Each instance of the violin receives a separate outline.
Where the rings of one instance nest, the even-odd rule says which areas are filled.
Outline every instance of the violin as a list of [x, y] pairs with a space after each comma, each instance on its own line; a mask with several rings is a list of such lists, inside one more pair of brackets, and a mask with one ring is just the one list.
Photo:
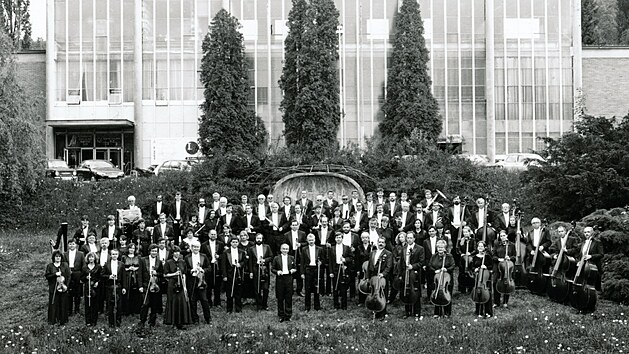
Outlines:
[[197, 266], [197, 272], [195, 282], [198, 280], [198, 283], [196, 287], [201, 290], [206, 288], [207, 286], [207, 284], [205, 278], [205, 274], [202, 270], [200, 263], [198, 263]]
[[483, 304], [488, 302], [490, 298], [490, 291], [486, 284], [490, 278], [490, 273], [488, 269], [482, 267], [485, 262], [485, 256], [483, 255], [481, 266], [475, 276], [475, 283], [472, 292], [472, 301], [478, 304]]
[[579, 263], [572, 283], [572, 291], [570, 294], [570, 303], [572, 307], [580, 311], [587, 312], [591, 312], [595, 311], [597, 303], [597, 293], [595, 287], [596, 282], [598, 278], [598, 271], [597, 266], [584, 259], [589, 253], [589, 248]]
[[514, 268], [514, 264], [511, 260], [509, 256], [509, 243], [508, 241], [504, 244], [505, 250], [504, 261], [499, 262], [498, 266], [499, 278], [496, 284], [496, 289], [498, 293], [503, 294], [512, 294], [515, 290], [515, 283], [513, 278]]
[[[549, 298], [554, 301], [562, 303], [569, 295], [570, 291], [570, 284], [566, 278], [566, 272], [569, 270], [570, 262], [565, 256], [564, 247], [562, 246], [554, 266], [550, 274], [548, 274], [548, 282], [546, 292]], [[573, 229], [569, 230], [565, 236], [567, 240], [577, 222], [572, 221]], [[560, 244], [561, 246], [561, 241], [559, 239]]]
[[386, 254], [383, 253], [378, 263], [378, 273], [372, 277], [369, 281], [371, 291], [366, 298], [365, 303], [366, 308], [374, 312], [379, 312], [383, 311], [386, 307], [386, 295], [385, 291], [386, 287], [386, 278], [379, 276], [381, 269], [381, 265], [385, 260]]
[[434, 276], [435, 288], [430, 297], [430, 302], [437, 306], [448, 306], [451, 302], [451, 294], [449, 290], [449, 285], [451, 281], [451, 278], [448, 272], [444, 270], [445, 266], [446, 255], [445, 253], [441, 256], [443, 257], [442, 264], [442, 270]]
[[[160, 288], [158, 284], [158, 279], [157, 275], [151, 275], [149, 287], [149, 292], [151, 292], [156, 293], [160, 291]], [[154, 266], [153, 268], [152, 266], [152, 270], [155, 270]]]
[[57, 275], [56, 284], [56, 291], [59, 292], [66, 292], [68, 289], [67, 285], [65, 283], [65, 277], [62, 275], [58, 276]]

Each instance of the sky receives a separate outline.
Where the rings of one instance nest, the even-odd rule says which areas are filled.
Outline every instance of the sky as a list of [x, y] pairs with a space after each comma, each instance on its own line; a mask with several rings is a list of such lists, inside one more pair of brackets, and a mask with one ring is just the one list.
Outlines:
[[30, 13], [32, 29], [32, 35], [33, 41], [40, 37], [44, 39], [46, 38], [46, 0], [31, 0], [30, 5]]

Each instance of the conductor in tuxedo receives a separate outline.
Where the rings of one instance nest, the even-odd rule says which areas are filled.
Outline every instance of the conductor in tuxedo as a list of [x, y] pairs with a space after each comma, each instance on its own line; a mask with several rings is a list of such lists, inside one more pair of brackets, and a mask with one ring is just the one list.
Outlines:
[[288, 254], [289, 252], [289, 244], [283, 243], [280, 247], [281, 254], [275, 257], [272, 264], [272, 271], [276, 276], [276, 292], [279, 321], [281, 322], [290, 321], [292, 314], [292, 295], [293, 291], [292, 280], [293, 274], [297, 273], [297, 268], [294, 257]]

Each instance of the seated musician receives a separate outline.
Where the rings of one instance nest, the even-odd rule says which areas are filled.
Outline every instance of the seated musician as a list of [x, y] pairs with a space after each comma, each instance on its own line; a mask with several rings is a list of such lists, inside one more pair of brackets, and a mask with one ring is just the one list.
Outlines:
[[[437, 240], [436, 247], [437, 251], [431, 258], [428, 267], [431, 273], [434, 274], [434, 279], [432, 278], [428, 279], [428, 281], [433, 283], [432, 288], [436, 287], [436, 283], [442, 272], [447, 272], [449, 276], [450, 280], [447, 286], [447, 290], [452, 296], [453, 288], [453, 273], [455, 266], [454, 258], [451, 254], [447, 252], [447, 243], [444, 239]], [[452, 301], [447, 306], [439, 306], [435, 305], [433, 318], [444, 317], [448, 318], [451, 316], [452, 308]], [[427, 295], [432, 297], [432, 292]]]
[[375, 313], [375, 318], [382, 320], [386, 317], [387, 312], [386, 309], [386, 294], [389, 294], [388, 288], [391, 280], [391, 276], [393, 269], [393, 254], [385, 248], [386, 244], [386, 240], [384, 236], [378, 237], [377, 248], [373, 250], [369, 256], [369, 261], [367, 269], [367, 279], [371, 279], [372, 277], [377, 276], [386, 280], [386, 285], [384, 290], [385, 298], [381, 300], [385, 302], [385, 307], [382, 311]]
[[[473, 257], [473, 262], [474, 271], [477, 275], [481, 269], [488, 270], [492, 269], [492, 257], [487, 251], [486, 242], [481, 240], [477, 244], [477, 254]], [[490, 296], [488, 301], [484, 303], [475, 303], [476, 307], [475, 314], [480, 318], [484, 317], [489, 318], [493, 316], [493, 302], [492, 298], [493, 293], [492, 286], [491, 276], [487, 278], [487, 282], [484, 284], [489, 290]]]
[[574, 237], [568, 234], [565, 227], [561, 225], [557, 227], [557, 238], [548, 249], [551, 255], [553, 260], [556, 261], [561, 250], [563, 249], [565, 255], [573, 257], [576, 256], [579, 250], [578, 245], [578, 240]]
[[498, 269], [499, 264], [507, 258], [513, 262], [515, 262], [516, 250], [514, 244], [508, 240], [508, 235], [506, 230], [501, 230], [499, 234], [499, 241], [497, 240], [493, 250], [494, 270], [493, 268], [494, 275], [493, 279], [494, 301], [494, 307], [498, 307], [502, 305], [503, 307], [507, 308], [510, 296], [509, 294], [500, 294], [495, 287], [500, 276]]
[[[546, 251], [551, 245], [551, 239], [549, 230], [545, 227], [541, 227], [541, 222], [539, 218], [535, 217], [531, 220], [531, 224], [534, 228], [528, 232], [527, 239], [527, 251], [528, 255], [529, 263], [533, 260], [536, 252], [537, 247], [539, 246], [539, 253], [538, 257], [542, 256], [548, 258], [550, 257]], [[547, 273], [548, 265], [549, 262], [546, 262], [546, 265], [543, 270], [544, 273]]]

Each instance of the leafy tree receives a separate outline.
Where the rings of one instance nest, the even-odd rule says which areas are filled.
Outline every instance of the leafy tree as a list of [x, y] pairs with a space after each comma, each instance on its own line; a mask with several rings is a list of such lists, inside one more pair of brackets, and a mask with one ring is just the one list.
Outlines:
[[582, 38], [582, 45], [595, 45], [600, 42], [598, 38], [596, 29], [598, 25], [598, 6], [595, 0], [582, 0], [581, 16]]
[[616, 23], [617, 21], [619, 40], [617, 44], [621, 44], [625, 45], [629, 44], [629, 0], [617, 0], [617, 16]]
[[584, 116], [581, 120], [575, 121], [575, 132], [568, 133], [559, 139], [545, 138], [546, 148], [541, 153], [548, 161], [539, 168], [531, 168], [522, 175], [528, 201], [537, 215], [543, 215], [552, 220], [573, 220], [588, 214], [598, 209], [624, 206], [629, 199], [629, 138], [629, 116], [624, 117], [618, 124], [615, 119], [608, 119], [601, 117]]
[[396, 145], [400, 141], [411, 136], [411, 134], [415, 129], [417, 134], [430, 142], [435, 142], [442, 129], [442, 122], [437, 102], [431, 92], [431, 79], [428, 74], [428, 51], [425, 44], [423, 23], [418, 3], [414, 0], [404, 0], [396, 18], [392, 53], [391, 58], [391, 67], [388, 72], [388, 83], [386, 100], [382, 108], [385, 116], [379, 126], [383, 141], [388, 146]]
[[600, 45], [613, 45], [618, 44], [618, 27], [617, 23], [618, 5], [617, 0], [597, 0], [598, 10], [597, 12], [598, 22], [596, 30], [596, 36], [598, 39]]
[[15, 48], [19, 48], [26, 49], [30, 48], [32, 31], [29, 12], [30, 0], [1, 0], [3, 25], [4, 30], [9, 36]]
[[279, 84], [284, 93], [280, 108], [283, 112], [284, 132], [287, 146], [311, 156], [327, 154], [338, 149], [337, 134], [340, 118], [338, 75], [337, 71], [338, 53], [337, 27], [339, 14], [332, 0], [322, 0], [306, 2], [305, 0], [293, 0], [293, 7], [290, 11], [288, 21], [289, 33], [285, 42], [285, 63]]
[[242, 35], [238, 30], [240, 26], [238, 20], [223, 9], [219, 11], [210, 24], [210, 29], [203, 42], [202, 48], [204, 53], [201, 69], [201, 80], [205, 87], [204, 94], [205, 99], [201, 106], [202, 114], [199, 120], [199, 141], [203, 154], [230, 153], [245, 152], [255, 156], [266, 143], [267, 132], [261, 119], [254, 111], [248, 108], [248, 98], [250, 94], [250, 88], [247, 72], [247, 65]]
[[20, 207], [24, 199], [36, 188], [38, 179], [42, 178], [44, 157], [43, 129], [37, 121], [36, 104], [38, 98], [28, 96], [17, 80], [16, 73], [16, 67], [12, 55], [14, 48], [12, 40], [7, 34], [0, 32], [0, 209]]

